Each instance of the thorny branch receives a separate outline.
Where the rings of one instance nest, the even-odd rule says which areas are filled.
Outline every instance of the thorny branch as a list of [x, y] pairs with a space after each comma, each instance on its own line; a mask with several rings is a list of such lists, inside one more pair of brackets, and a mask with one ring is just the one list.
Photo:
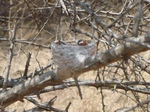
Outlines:
[[[44, 93], [47, 92], [66, 88], [76, 86], [76, 82], [65, 82], [65, 84], [62, 84], [62, 80], [58, 80], [57, 74], [53, 70], [44, 74], [44, 70], [52, 66], [52, 63], [34, 72], [27, 75], [27, 66], [24, 74], [28, 76], [28, 80], [24, 82], [20, 77], [15, 79], [9, 78], [9, 76], [13, 54], [14, 45], [18, 44], [18, 43], [36, 46], [40, 48], [45, 48], [50, 49], [50, 46], [44, 45], [44, 43], [36, 43], [38, 39], [37, 38], [41, 36], [43, 40], [45, 37], [47, 41], [50, 38], [42, 35], [45, 29], [50, 33], [56, 31], [54, 28], [51, 28], [47, 25], [51, 24], [55, 24], [59, 17], [57, 11], [62, 12], [61, 19], [59, 20], [59, 24], [64, 23], [69, 24], [68, 19], [66, 23], [65, 18], [69, 18], [71, 22], [74, 21], [74, 29], [68, 31], [74, 31], [77, 38], [79, 38], [79, 34], [85, 37], [89, 37], [92, 39], [94, 39], [100, 43], [99, 51], [97, 55], [88, 60], [88, 65], [81, 71], [76, 72], [80, 74], [92, 70], [96, 70], [102, 67], [106, 67], [105, 68], [97, 72], [102, 73], [102, 80], [98, 81], [79, 81], [79, 85], [91, 87], [101, 88], [101, 93], [103, 89], [110, 89], [115, 92], [115, 90], [120, 89], [126, 91], [131, 91], [135, 97], [134, 96], [134, 100], [138, 102], [135, 106], [127, 108], [123, 111], [128, 111], [136, 109], [137, 107], [141, 107], [143, 111], [145, 111], [144, 104], [148, 104], [150, 102], [149, 99], [141, 102], [138, 93], [146, 94], [150, 94], [149, 89], [150, 84], [148, 79], [145, 79], [144, 73], [150, 74], [149, 68], [150, 66], [149, 58], [147, 59], [139, 55], [134, 55], [141, 52], [146, 51], [150, 49], [149, 38], [150, 33], [144, 36], [144, 35], [149, 29], [149, 24], [150, 20], [149, 15], [149, 6], [150, 2], [147, 0], [124, 0], [112, 2], [108, 1], [99, 1], [95, 0], [91, 1], [82, 1], [76, 0], [72, 2], [68, 0], [60, 0], [60, 2], [56, 2], [52, 3], [45, 0], [39, 7], [35, 1], [29, 1], [25, 0], [24, 2], [17, 2], [7, 6], [7, 7], [3, 9], [9, 9], [14, 16], [6, 16], [5, 10], [0, 11], [0, 22], [5, 24], [9, 21], [10, 22], [15, 19], [19, 19], [25, 22], [20, 23], [25, 25], [27, 21], [35, 19], [35, 23], [38, 25], [42, 23], [42, 27], [41, 27], [38, 33], [30, 39], [14, 38], [16, 37], [17, 23], [15, 23], [13, 28], [12, 33], [11, 39], [4, 38], [1, 34], [0, 42], [9, 42], [10, 48], [8, 63], [8, 67], [6, 67], [4, 79], [1, 75], [0, 80], [0, 87], [3, 88], [3, 93], [0, 94], [1, 108], [5, 107], [9, 105], [18, 100], [21, 100], [25, 95], [34, 94], [35, 92], [40, 90], [40, 93]], [[31, 101], [37, 105], [37, 107], [42, 107], [44, 104], [40, 104], [27, 96], [30, 99], [27, 99]], [[102, 92], [103, 111], [105, 111], [105, 97]], [[3, 32], [10, 31], [10, 29], [6, 27], [1, 26], [0, 28]], [[27, 6], [27, 9], [18, 8], [19, 7], [24, 5]], [[120, 60], [124, 60], [120, 63], [110, 64]], [[61, 35], [64, 40], [69, 41], [68, 37], [64, 37]], [[93, 29], [95, 30], [91, 34], [89, 30]], [[71, 103], [69, 103], [66, 109], [67, 111]], [[60, 24], [57, 29], [62, 29]], [[13, 88], [6, 91], [5, 92], [6, 88]], [[139, 35], [143, 35], [143, 37], [139, 38], [138, 39]], [[14, 11], [16, 5], [17, 7], [17, 11]], [[102, 52], [102, 46], [105, 46], [105, 50], [104, 48]], [[49, 109], [47, 105], [43, 108]], [[63, 24], [63, 28], [68, 27]], [[6, 1], [2, 2], [7, 5]], [[113, 78], [110, 80], [106, 77]], [[85, 29], [80, 27], [85, 26]], [[146, 36], [146, 43], [144, 40]], [[121, 76], [122, 79], [117, 77]], [[92, 23], [94, 19], [95, 23]], [[34, 42], [29, 40], [34, 40]], [[135, 56], [130, 57], [131, 55]], [[69, 77], [63, 78], [65, 79]]]
[[[25, 99], [29, 101], [35, 105], [37, 106], [37, 107], [30, 110], [29, 109], [29, 111], [33, 110], [31, 111], [40, 111], [44, 110], [48, 111], [61, 112], [65, 112], [67, 111], [57, 109], [52, 107], [53, 104], [56, 98], [55, 96], [52, 100], [51, 100], [48, 102], [42, 104], [33, 99], [34, 98], [29, 97], [25, 97]], [[26, 112], [28, 112], [27, 110]]]
[[150, 100], [150, 99], [147, 99], [147, 100], [137, 103], [138, 104], [132, 107], [129, 107], [121, 109], [116, 109], [119, 110], [115, 112], [121, 112], [119, 111], [124, 112], [130, 112], [132, 109], [133, 111], [140, 106], [142, 106], [146, 104], [149, 104]]
[[[59, 84], [60, 83], [64, 80], [71, 77], [65, 76], [61, 77], [58, 75], [57, 75], [56, 71], [50, 71], [48, 72], [42, 74], [42, 75], [34, 77], [34, 78], [14, 87], [8, 91], [5, 92], [0, 94], [0, 100], [4, 107], [5, 107], [11, 104], [16, 101], [21, 99], [26, 95], [30, 94], [34, 91], [37, 91], [49, 85]], [[85, 68], [79, 71], [75, 71], [77, 72], [74, 74], [80, 75], [83, 73], [84, 73], [91, 70], [95, 70], [100, 68], [109, 64], [120, 60], [123, 59], [122, 54], [128, 57], [134, 54], [135, 53], [141, 52], [146, 50], [150, 50], [148, 48], [140, 46], [141, 45], [130, 44], [132, 43], [125, 43], [127, 44], [117, 46], [116, 48], [113, 48], [104, 52], [100, 53], [100, 51], [95, 57], [94, 55], [94, 60], [92, 57], [89, 61], [85, 67]], [[147, 42], [149, 43], [150, 41], [148, 37], [150, 37], [150, 33], [148, 33], [145, 38], [145, 36], [138, 37], [143, 39], [139, 39], [143, 41], [140, 42]], [[132, 87], [127, 87], [131, 90], [132, 90]], [[9, 92], [9, 96], [5, 93]], [[22, 84], [24, 85], [26, 86], [22, 86]], [[131, 50], [126, 50], [129, 49]], [[139, 91], [138, 89], [137, 91]], [[137, 39], [138, 41], [138, 38]], [[6, 95], [8, 96], [5, 96]]]
[[[115, 91], [115, 89], [121, 89], [127, 91], [133, 91], [146, 94], [150, 94], [149, 88], [145, 88], [144, 86], [149, 86], [150, 84], [149, 82], [142, 82], [126, 81], [122, 82], [116, 81], [79, 81], [79, 85], [81, 86], [85, 86], [89, 87], [89, 86], [98, 88], [111, 89]], [[41, 93], [43, 93], [56, 90], [63, 89], [68, 87], [72, 87], [76, 86], [76, 84], [73, 80], [72, 82], [70, 81], [71, 82], [66, 82], [63, 84], [50, 87], [46, 87], [46, 88], [39, 91]]]
[[[50, 49], [50, 46], [43, 45], [33, 42], [26, 40], [17, 39], [13, 41], [17, 42], [15, 43], [20, 43], [24, 44], [31, 45], [43, 48]], [[11, 41], [9, 39], [5, 38], [0, 38], [0, 41]]]
[[24, 72], [23, 77], [23, 79], [27, 79], [27, 77], [28, 69], [30, 65], [31, 53], [29, 53], [27, 59]]
[[69, 106], [70, 108], [71, 103], [69, 103], [65, 110], [55, 109], [57, 108], [52, 107], [52, 106], [56, 100], [57, 97], [52, 98], [49, 102], [42, 103], [42, 104], [33, 99], [34, 98], [29, 97], [25, 97], [25, 99], [29, 101], [35, 105], [38, 107], [36, 107], [31, 109], [24, 112], [38, 111], [46, 110], [47, 111], [61, 112], [68, 112]]
[[8, 60], [8, 64], [6, 68], [5, 76], [3, 84], [3, 88], [2, 92], [5, 92], [6, 90], [8, 81], [10, 69], [11, 68], [11, 64], [13, 57], [14, 53], [13, 55], [14, 44], [15, 46], [15, 40], [16, 36], [17, 26], [19, 22], [20, 21], [18, 21], [14, 23], [13, 30], [10, 32], [12, 33], [10, 43], [10, 51]]

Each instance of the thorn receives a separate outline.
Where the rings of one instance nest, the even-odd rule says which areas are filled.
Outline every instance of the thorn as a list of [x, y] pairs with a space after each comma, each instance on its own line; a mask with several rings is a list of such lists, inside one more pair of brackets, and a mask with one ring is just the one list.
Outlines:
[[77, 77], [74, 77], [75, 83], [77, 86], [80, 98], [81, 98], [81, 101], [83, 99], [81, 91], [81, 89], [78, 82]]

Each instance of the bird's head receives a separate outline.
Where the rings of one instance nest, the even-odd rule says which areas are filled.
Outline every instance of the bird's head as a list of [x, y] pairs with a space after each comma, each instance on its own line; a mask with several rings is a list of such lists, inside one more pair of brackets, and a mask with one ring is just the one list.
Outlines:
[[87, 45], [88, 44], [86, 40], [83, 40], [81, 39], [77, 41], [77, 44], [81, 46]]

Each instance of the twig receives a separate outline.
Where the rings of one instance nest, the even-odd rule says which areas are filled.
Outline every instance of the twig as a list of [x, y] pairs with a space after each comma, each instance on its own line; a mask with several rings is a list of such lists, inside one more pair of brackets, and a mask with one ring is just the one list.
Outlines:
[[131, 6], [126, 10], [124, 11], [126, 12], [124, 12], [118, 17], [117, 17], [115, 21], [108, 26], [110, 28], [114, 26], [115, 24], [115, 23], [119, 22], [117, 21], [119, 20], [123, 17], [124, 17], [125, 14], [126, 14], [132, 9], [136, 6], [137, 6], [138, 3], [135, 3], [135, 4]]
[[[47, 110], [47, 111], [54, 111], [54, 112], [65, 112], [64, 110], [60, 110], [52, 107], [53, 102], [50, 102], [51, 101], [41, 104], [38, 102], [30, 97], [25, 97], [25, 99], [31, 102], [37, 106], [38, 106], [37, 108], [34, 108], [34, 112], [36, 110], [38, 111], [42, 109], [42, 110]], [[52, 101], [54, 101], [53, 99]], [[38, 108], [38, 107], [40, 107]], [[32, 110], [33, 110], [33, 109]], [[27, 112], [28, 112], [28, 111]]]
[[60, 0], [60, 3], [61, 5], [65, 11], [67, 15], [69, 14], [68, 9], [65, 4], [64, 1], [65, 0]]
[[[35, 40], [45, 27], [48, 22], [49, 22], [50, 18], [52, 15], [55, 9], [55, 7], [54, 7], [51, 13], [48, 17], [48, 18], [44, 23], [42, 27], [38, 33], [34, 38], [33, 41]], [[58, 4], [54, 5], [57, 6], [57, 5]]]
[[[50, 49], [50, 47], [45, 45], [43, 45], [29, 41], [25, 40], [18, 39], [14, 40], [16, 43], [28, 44], [31, 45], [44, 48]], [[5, 38], [0, 38], [0, 41], [11, 41], [9, 39]]]
[[141, 70], [143, 70], [149, 74], [150, 74], [150, 69], [146, 68], [146, 66], [144, 67], [145, 66], [141, 64], [143, 63], [140, 63], [133, 58], [131, 56], [130, 60], [137, 66], [141, 68]]
[[102, 104], [102, 108], [103, 112], [105, 112], [105, 106], [104, 99], [103, 88], [100, 88], [100, 90], [102, 101], [101, 100]]
[[23, 40], [15, 40], [15, 42], [26, 44], [33, 45], [34, 46], [41, 47], [45, 48], [50, 49], [50, 47], [45, 45], [43, 45], [29, 41]]
[[[105, 105], [104, 100], [103, 87], [100, 87], [100, 92], [102, 100], [101, 103], [102, 101], [102, 108], [103, 112], [105, 112]], [[105, 78], [104, 80], [104, 75], [105, 71], [104, 73], [105, 69], [105, 66], [103, 71], [102, 69], [102, 80], [101, 80], [100, 76], [100, 72], [98, 70], [97, 72], [97, 76], [99, 76], [99, 81], [102, 81], [103, 80], [104, 82]], [[97, 86], [97, 88], [98, 88], [98, 87]]]
[[[61, 9], [58, 16], [58, 22], [57, 26], [56, 35], [55, 42], [57, 40], [61, 40], [60, 35], [60, 31], [59, 33], [61, 24], [62, 11], [62, 7]], [[64, 3], [62, 0], [63, 3], [62, 4]], [[67, 13], [67, 12], [66, 11], [66, 13]], [[61, 1], [60, 1], [60, 2], [61, 2]]]
[[[122, 37], [124, 38], [120, 37], [122, 38], [115, 38], [118, 40], [123, 40], [124, 42], [128, 42], [132, 43], [143, 46], [149, 48], [150, 48], [150, 44], [149, 43], [139, 42], [137, 40], [135, 36], [134, 39], [128, 38], [124, 37], [126, 38]], [[145, 36], [144, 34], [145, 38], [149, 38], [150, 32], [146, 33]]]
[[75, 28], [76, 30], [77, 21], [77, 17], [76, 6], [76, 2], [74, 0], [73, 7], [73, 14], [74, 16], [72, 25], [72, 29], [74, 33], [74, 41], [76, 41], [76, 32]]
[[[7, 87], [10, 87], [11, 88], [17, 85], [22, 83], [23, 82], [22, 77], [20, 77], [18, 78], [12, 79], [14, 78], [8, 78]], [[33, 73], [28, 74], [27, 77], [27, 78], [31, 78], [33, 76], [37, 75], [41, 73], [48, 68], [52, 66], [52, 64], [49, 64], [45, 66], [40, 68], [41, 69], [37, 70]], [[4, 87], [3, 86], [4, 79], [1, 75], [0, 77], [0, 88]]]
[[29, 69], [30, 63], [29, 65], [31, 57], [31, 53], [29, 53], [28, 56], [26, 63], [24, 72], [23, 79], [27, 79], [28, 67]]
[[79, 1], [80, 0], [76, 0], [74, 1], [78, 4], [84, 9], [94, 18], [96, 23], [100, 24], [103, 28], [107, 28], [106, 24], [102, 21], [100, 20], [98, 16], [96, 16], [92, 10], [85, 4]]
[[13, 57], [13, 51], [15, 43], [16, 34], [17, 28], [17, 26], [19, 22], [18, 20], [17, 22], [15, 22], [13, 27], [12, 34], [10, 42], [10, 51], [9, 55], [8, 64], [6, 70], [3, 84], [3, 88], [2, 92], [6, 91], [6, 89], [8, 81], [9, 74], [11, 66], [11, 64]]
[[[48, 86], [62, 83], [63, 80], [73, 77], [69, 75], [63, 75], [63, 77], [60, 75], [58, 75], [57, 71], [53, 70], [34, 77], [29, 80], [28, 80], [23, 83], [16, 86], [12, 89], [10, 89], [10, 90], [0, 94], [0, 99], [1, 103], [0, 107], [2, 108], [6, 107], [15, 102], [21, 99], [26, 95], [28, 95], [32, 93], [33, 92], [38, 91]], [[89, 63], [86, 64], [90, 65], [88, 64], [91, 63], [93, 64], [89, 66], [77, 71], [74, 71], [75, 76], [76, 75], [80, 75], [84, 73], [92, 70], [96, 70], [114, 62], [116, 62], [122, 60], [122, 54], [127, 57], [129, 57], [135, 54], [149, 50], [147, 47], [144, 47], [140, 45], [129, 43], [123, 43], [125, 44], [120, 44], [117, 46], [108, 50], [102, 52], [98, 52], [95, 56], [88, 60]], [[145, 42], [150, 43], [150, 33], [148, 33], [147, 36], [140, 36], [137, 38], [136, 39], [137, 42]], [[137, 88], [133, 88], [133, 86], [129, 87], [128, 85], [128, 90], [133, 90], [137, 92], [138, 90], [138, 92], [150, 94], [150, 91], [140, 90]], [[125, 87], [121, 85], [120, 88], [124, 88], [126, 91], [126, 85]], [[99, 85], [94, 85], [97, 86]], [[109, 85], [112, 86], [114, 85]], [[144, 83], [145, 85], [145, 82]]]
[[80, 86], [78, 82], [78, 81], [77, 77], [74, 77], [75, 83], [78, 89], [79, 95], [81, 99], [83, 99]]
[[[88, 86], [88, 87], [90, 86], [98, 88], [101, 87], [105, 89], [112, 88], [113, 90], [115, 85], [116, 87], [116, 89], [122, 89], [126, 91], [133, 91], [145, 94], [150, 94], [149, 88], [141, 87], [139, 86], [149, 86], [150, 84], [150, 83], [146, 82], [142, 82], [130, 81], [121, 82], [117, 81], [81, 81], [77, 83], [81, 86]], [[39, 91], [39, 93], [43, 93], [51, 91], [63, 89], [65, 88], [77, 86], [75, 82], [76, 81], [72, 81], [68, 82], [65, 82], [65, 84], [57, 85], [48, 87]]]
[[140, 0], [139, 2], [139, 6], [136, 14], [134, 19], [135, 19], [134, 25], [133, 28], [133, 34], [131, 35], [135, 36], [138, 36], [138, 31], [140, 22], [142, 18], [143, 13], [142, 8], [143, 4], [143, 0]]
[[68, 110], [71, 104], [71, 103], [70, 101], [65, 110], [67, 112], [68, 112]]
[[28, 78], [36, 75], [42, 72], [48, 68], [52, 66], [51, 62], [50, 64], [46, 65], [47, 66], [41, 67], [41, 68], [37, 70], [33, 73], [28, 74]]
[[[133, 94], [134, 98], [138, 104], [139, 102], [140, 104], [140, 99], [138, 93], [133, 91], [130, 92]], [[143, 105], [139, 105], [139, 106], [143, 111], [144, 112], [145, 112], [145, 109]]]
[[147, 100], [137, 103], [138, 104], [132, 107], [129, 107], [121, 109], [120, 109], [117, 111], [114, 112], [128, 112], [137, 108], [140, 106], [142, 106], [146, 104], [150, 103], [150, 99], [147, 99]]

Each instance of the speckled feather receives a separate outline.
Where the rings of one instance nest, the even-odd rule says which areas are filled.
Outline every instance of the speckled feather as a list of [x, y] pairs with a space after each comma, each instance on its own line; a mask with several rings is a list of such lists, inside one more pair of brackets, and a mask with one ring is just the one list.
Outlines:
[[65, 43], [67, 44], [57, 44], [54, 42], [52, 42], [51, 47], [53, 57], [53, 61], [56, 66], [57, 70], [57, 74], [62, 77], [65, 76], [74, 77], [72, 76], [77, 75], [79, 74], [74, 74], [75, 72], [80, 70], [85, 67], [85, 63], [86, 59], [87, 59], [92, 56], [96, 53], [96, 49], [97, 49], [95, 42], [92, 41], [92, 42], [84, 46], [80, 46], [75, 44]]

